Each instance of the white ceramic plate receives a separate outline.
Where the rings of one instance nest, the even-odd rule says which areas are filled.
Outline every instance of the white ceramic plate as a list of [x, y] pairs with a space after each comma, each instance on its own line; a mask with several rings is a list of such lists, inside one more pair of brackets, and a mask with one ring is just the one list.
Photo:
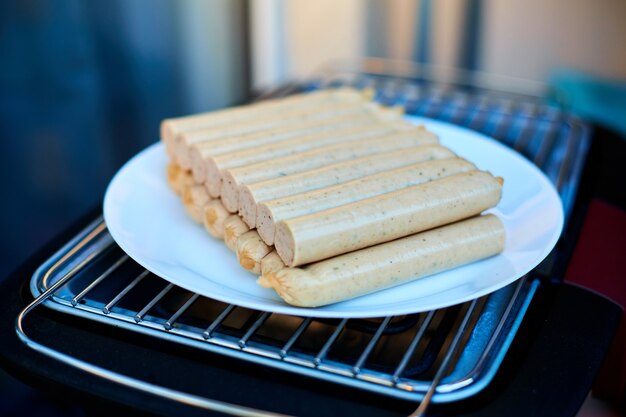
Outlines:
[[457, 304], [492, 292], [514, 281], [528, 272], [547, 256], [558, 240], [563, 224], [563, 212], [560, 199], [553, 186], [539, 169], [517, 153], [489, 138], [469, 130], [428, 119], [411, 118], [439, 135], [443, 144], [483, 169], [505, 178], [502, 201], [492, 211], [503, 220], [507, 234], [505, 251], [497, 256], [348, 301], [313, 309], [293, 307], [281, 300], [273, 290], [263, 288], [256, 284], [256, 277], [239, 266], [235, 255], [220, 241], [213, 238], [187, 216], [181, 203], [168, 186], [165, 178], [166, 156], [162, 145], [156, 143], [135, 156], [117, 173], [108, 187], [104, 201], [104, 216], [110, 232], [121, 248], [137, 262], [152, 272], [181, 287], [221, 301], [260, 310], [295, 315], [321, 317], [372, 317], [404, 314], [430, 310]]

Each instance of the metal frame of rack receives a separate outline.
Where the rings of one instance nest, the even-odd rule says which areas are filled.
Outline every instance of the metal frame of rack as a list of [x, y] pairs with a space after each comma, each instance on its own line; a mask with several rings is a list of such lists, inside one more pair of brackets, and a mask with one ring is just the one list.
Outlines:
[[[316, 350], [308, 351], [297, 348], [298, 341], [318, 319], [300, 317], [301, 323], [278, 344], [256, 336], [270, 317], [281, 315], [244, 309], [233, 305], [224, 305], [217, 314], [202, 325], [184, 320], [188, 310], [199, 301], [214, 302], [197, 294], [182, 290], [141, 268], [119, 249], [110, 236], [103, 221], [99, 219], [40, 267], [31, 280], [31, 290], [37, 297], [18, 317], [16, 329], [21, 340], [33, 349], [85, 371], [140, 390], [157, 393], [173, 400], [199, 401], [185, 394], [116, 374], [49, 348], [29, 337], [23, 325], [25, 318], [36, 306], [43, 305], [58, 311], [195, 347], [331, 381], [402, 398], [421, 400], [423, 404], [456, 400], [473, 394], [488, 384], [511, 342], [538, 283], [522, 280], [493, 294], [471, 301], [457, 307], [432, 311], [418, 315], [404, 316], [399, 320], [413, 319], [413, 325], [399, 329], [411, 333], [410, 342], [396, 364], [385, 371], [369, 365], [368, 359], [387, 331], [393, 338], [398, 329], [391, 317], [385, 317], [363, 328], [360, 319], [321, 320], [322, 324], [332, 329]], [[353, 322], [357, 322], [356, 331], [365, 334], [368, 340], [351, 361], [344, 362], [330, 355], [342, 333], [353, 327]], [[132, 309], [120, 305], [145, 280], [157, 280], [155, 293]], [[254, 319], [235, 331], [225, 328], [224, 321], [237, 309], [254, 313]], [[426, 380], [404, 375], [410, 361], [421, 354], [431, 377]], [[437, 326], [444, 327], [445, 337], [434, 357], [428, 348], [438, 331]], [[175, 289], [185, 292], [167, 312], [158, 308]], [[106, 298], [91, 295], [121, 276], [125, 277]], [[215, 410], [213, 400], [203, 399], [195, 405]], [[441, 316], [452, 313], [454, 319], [445, 328]], [[249, 411], [233, 406], [227, 412], [243, 415]], [[129, 268], [123, 275], [121, 268]]]

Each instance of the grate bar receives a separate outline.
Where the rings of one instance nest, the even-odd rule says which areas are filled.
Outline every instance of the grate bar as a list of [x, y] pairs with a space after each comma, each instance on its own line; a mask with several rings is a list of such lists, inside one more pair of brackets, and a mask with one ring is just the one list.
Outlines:
[[315, 356], [314, 361], [315, 367], [319, 366], [327, 354], [330, 348], [344, 328], [347, 323], [348, 319], [343, 318], [324, 345], [317, 355]]
[[462, 339], [468, 329], [470, 320], [477, 307], [479, 299], [472, 300], [463, 320], [456, 333], [447, 351], [441, 364], [419, 406], [409, 417], [424, 417], [427, 410], [438, 385], [448, 368], [452, 359], [460, 347]]
[[164, 324], [164, 328], [167, 330], [172, 330], [173, 325], [184, 312], [196, 301], [199, 296], [199, 293], [192, 293], [191, 297], [170, 317]]
[[77, 295], [71, 299], [72, 306], [76, 306], [82, 298], [98, 285], [105, 279], [115, 270], [122, 264], [129, 259], [128, 255], [124, 254], [113, 264], [99, 276]]
[[144, 278], [149, 274], [149, 270], [145, 270], [140, 274], [120, 292], [107, 304], [103, 308], [102, 310], [104, 314], [109, 314], [114, 306], [129, 292]]
[[574, 132], [576, 128], [578, 129], [582, 129], [582, 127], [578, 125], [573, 125], [570, 121], [566, 125], [568, 129], [567, 137], [568, 137], [564, 159], [560, 166], [556, 183], [557, 188], [560, 189], [565, 181], [568, 174], [571, 175], [571, 169], [574, 162], [573, 160], [575, 155], [575, 136]]
[[239, 347], [244, 348], [250, 338], [265, 322], [271, 314], [267, 312], [263, 312], [251, 326], [241, 339], [238, 342]]
[[437, 311], [438, 310], [433, 310], [428, 313], [424, 321], [413, 338], [401, 360], [393, 374], [391, 379], [394, 384], [397, 384], [400, 376], [405, 369], [417, 346], [422, 339], [425, 333], [433, 319]]
[[539, 148], [532, 162], [539, 167], [543, 167], [548, 156], [549, 156], [552, 149], [557, 139], [559, 133], [558, 124], [561, 124], [557, 121], [551, 121], [549, 126], [546, 128], [546, 132], [543, 136]]
[[279, 353], [282, 360], [286, 356], [294, 344], [303, 333], [308, 327], [312, 321], [312, 317], [308, 317], [303, 320], [296, 330], [282, 348]]
[[525, 116], [518, 113], [517, 115], [518, 119], [510, 125], [510, 128], [506, 135], [506, 136], [511, 142], [510, 147], [516, 151], [520, 153], [523, 151], [523, 148], [528, 140], [527, 136], [530, 134], [527, 132], [530, 128], [528, 119], [524, 119]]
[[164, 297], [174, 286], [174, 284], [170, 283], [167, 285], [138, 313], [134, 318], [137, 323], [141, 322], [146, 313]]
[[382, 335], [385, 329], [393, 317], [394, 316], [387, 316], [381, 323], [378, 328], [376, 332], [371, 339], [360, 356], [353, 368], [352, 372], [355, 376], [361, 372], [361, 368], [369, 356], [371, 352], [378, 342]]
[[515, 117], [513, 114], [511, 107], [507, 107], [502, 113], [500, 121], [496, 125], [491, 136], [497, 138], [501, 138], [504, 142], [508, 137], [508, 133], [512, 128], [515, 121]]
[[207, 329], [203, 333], [204, 339], [208, 339], [212, 337], [212, 335], [215, 330], [228, 316], [235, 308], [236, 306], [231, 304], [226, 307], [216, 318]]

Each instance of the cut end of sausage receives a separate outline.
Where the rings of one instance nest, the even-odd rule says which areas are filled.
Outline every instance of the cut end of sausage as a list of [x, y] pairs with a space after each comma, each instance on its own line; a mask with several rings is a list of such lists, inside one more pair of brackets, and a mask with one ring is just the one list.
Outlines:
[[172, 138], [164, 138], [163, 137], [162, 142], [164, 146], [166, 154], [170, 160], [175, 161], [175, 153], [174, 148], [175, 150], [175, 145]]
[[244, 187], [240, 187], [239, 198], [239, 213], [247, 225], [252, 228], [256, 227], [257, 207], [256, 202], [251, 190], [246, 186], [242, 186]]
[[165, 146], [167, 152], [170, 157], [172, 157], [175, 143], [175, 139], [176, 133], [173, 127], [172, 120], [166, 119], [161, 122], [160, 127], [160, 136], [161, 140]]
[[223, 177], [221, 195], [221, 199], [224, 206], [229, 212], [234, 213], [238, 212], [239, 204], [239, 185], [235, 179], [230, 172], [227, 171], [223, 173]]
[[260, 236], [266, 244], [270, 245], [274, 245], [275, 229], [275, 224], [272, 212], [268, 205], [262, 203], [257, 206], [257, 210], [256, 227], [258, 232]]
[[185, 169], [190, 170], [192, 169], [191, 154], [191, 148], [183, 144], [179, 144], [181, 145], [177, 147], [176, 155], [178, 163]]
[[181, 163], [181, 155], [186, 151], [186, 147], [185, 143], [180, 140], [181, 135], [179, 134], [174, 137], [174, 140], [172, 141], [171, 152], [171, 159], [180, 165], [184, 169], [188, 171], [189, 167], [185, 166]]
[[222, 185], [223, 180], [221, 172], [217, 166], [213, 159], [209, 158], [204, 161], [205, 169], [205, 179], [204, 183], [207, 190], [211, 196], [215, 198], [219, 198], [221, 193]]
[[199, 184], [205, 183], [207, 177], [206, 170], [202, 153], [198, 147], [194, 147], [190, 149], [191, 169], [193, 176], [194, 180]]
[[274, 243], [277, 251], [280, 257], [285, 264], [290, 267], [295, 266], [296, 256], [296, 246], [293, 234], [287, 223], [281, 221], [276, 224], [275, 231], [275, 236]]

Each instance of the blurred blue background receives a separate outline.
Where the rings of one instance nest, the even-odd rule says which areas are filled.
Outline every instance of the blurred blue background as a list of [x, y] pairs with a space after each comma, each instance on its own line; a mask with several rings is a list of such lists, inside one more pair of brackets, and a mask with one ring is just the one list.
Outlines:
[[[159, 121], [164, 118], [229, 105], [243, 100], [242, 70], [223, 74], [221, 47], [240, 52], [226, 58], [236, 61], [242, 56], [241, 2], [222, 2], [218, 11], [214, 5], [194, 2], [183, 8], [168, 1], [71, 1], [24, 0], [0, 2], [0, 153], [2, 157], [0, 187], [3, 203], [0, 207], [0, 264], [4, 272], [8, 272], [35, 250], [79, 216], [99, 203], [109, 180], [116, 170], [135, 153], [158, 139]], [[211, 38], [215, 35], [219, 40], [212, 41], [217, 52], [211, 54], [207, 46], [193, 45], [201, 38]], [[194, 27], [193, 13], [206, 17]], [[242, 87], [227, 88], [231, 79]], [[194, 77], [203, 79], [192, 87]], [[199, 101], [196, 93], [204, 94], [205, 99]], [[190, 74], [190, 67], [203, 74]]]

